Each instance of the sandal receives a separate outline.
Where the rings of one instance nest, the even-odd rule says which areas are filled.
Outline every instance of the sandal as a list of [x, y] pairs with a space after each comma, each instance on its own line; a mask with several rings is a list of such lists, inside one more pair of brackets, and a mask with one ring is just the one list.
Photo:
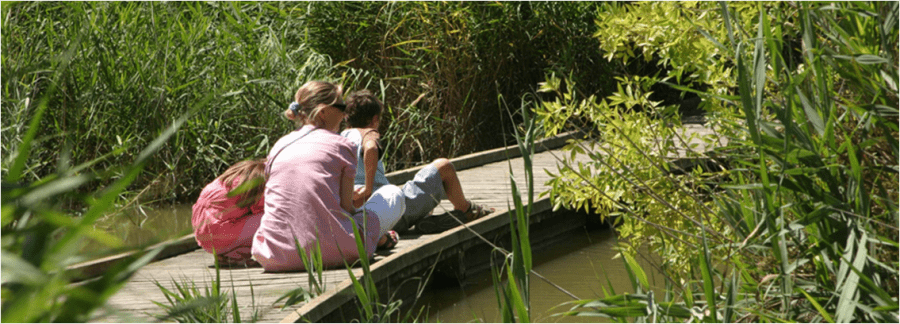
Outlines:
[[382, 236], [386, 239], [386, 242], [378, 246], [378, 250], [390, 250], [394, 248], [398, 244], [399, 240], [399, 234], [395, 231], [391, 230]]
[[470, 200], [468, 201], [470, 205], [467, 211], [463, 212], [458, 210], [454, 210], [450, 212], [454, 217], [461, 221], [467, 223], [479, 219], [496, 211], [494, 208], [489, 208], [482, 205], [476, 204]]

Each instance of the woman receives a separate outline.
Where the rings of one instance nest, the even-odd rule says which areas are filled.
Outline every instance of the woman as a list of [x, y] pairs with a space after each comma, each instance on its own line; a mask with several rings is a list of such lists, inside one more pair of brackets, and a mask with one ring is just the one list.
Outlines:
[[303, 126], [278, 140], [268, 155], [264, 214], [253, 241], [252, 255], [268, 272], [304, 270], [297, 246], [309, 253], [319, 244], [321, 248], [323, 262], [326, 267], [339, 266], [356, 261], [359, 257], [352, 224], [355, 223], [363, 237], [367, 258], [373, 254], [380, 236], [378, 214], [405, 209], [399, 195], [393, 194], [378, 197], [362, 211], [356, 212], [352, 204], [353, 179], [357, 162], [355, 145], [336, 133], [345, 115], [341, 87], [326, 82], [312, 81], [303, 85], [295, 95], [295, 101], [285, 113], [286, 117]]

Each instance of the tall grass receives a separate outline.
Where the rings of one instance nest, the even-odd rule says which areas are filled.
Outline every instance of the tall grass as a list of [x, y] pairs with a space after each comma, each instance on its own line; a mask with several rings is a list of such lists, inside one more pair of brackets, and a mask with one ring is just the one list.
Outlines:
[[[505, 145], [497, 131], [497, 123], [510, 123], [504, 108], [497, 105], [497, 95], [515, 99], [530, 92], [548, 70], [580, 77], [586, 90], [611, 89], [608, 79], [594, 77], [605, 74], [607, 68], [596, 49], [599, 45], [590, 35], [595, 17], [608, 5], [602, 3], [554, 2], [543, 3], [531, 2], [329, 2], [312, 5], [301, 18], [306, 22], [310, 44], [342, 64], [374, 73], [384, 78], [383, 97], [390, 109], [384, 121], [384, 137], [388, 139], [385, 162], [388, 169], [400, 169], [439, 157], [450, 157]], [[521, 116], [513, 110], [515, 123], [521, 122]]]
[[[520, 110], [523, 116], [524, 128], [521, 137], [518, 131], [514, 133], [523, 161], [523, 168], [527, 203], [523, 202], [518, 185], [513, 176], [512, 164], [508, 164], [512, 197], [514, 206], [509, 206], [510, 244], [512, 251], [508, 253], [498, 249], [494, 251], [505, 255], [499, 269], [492, 261], [491, 273], [496, 296], [503, 322], [531, 322], [530, 286], [530, 277], [532, 273], [532, 253], [530, 237], [530, 219], [534, 196], [534, 182], [532, 160], [534, 153], [534, 138], [536, 131], [535, 119], [531, 118], [528, 105], [523, 101]], [[501, 269], [505, 269], [506, 281], [504, 285], [501, 280], [504, 274]]]
[[227, 291], [222, 290], [222, 281], [219, 262], [216, 258], [214, 262], [215, 268], [215, 275], [210, 284], [202, 289], [198, 288], [195, 282], [189, 279], [185, 278], [180, 282], [173, 280], [171, 284], [175, 287], [171, 290], [157, 281], [153, 281], [166, 298], [167, 303], [153, 302], [164, 310], [165, 315], [153, 315], [160, 321], [174, 320], [180, 323], [223, 323], [228, 322], [239, 323], [245, 320], [252, 323], [257, 322], [259, 318], [259, 310], [255, 303], [255, 296], [252, 283], [250, 283], [250, 291], [252, 313], [246, 318], [242, 318], [236, 292], [233, 284], [235, 280], [231, 277], [232, 288], [230, 297]]
[[[35, 181], [27, 177], [29, 162], [37, 150], [35, 144], [44, 117], [52, 114], [51, 98], [61, 89], [55, 87], [65, 75], [64, 71], [71, 67], [64, 55], [56, 72], [47, 75], [49, 90], [37, 98], [33, 114], [24, 130], [22, 141], [16, 148], [2, 181], [2, 321], [7, 322], [36, 322], [40, 321], [83, 322], [88, 320], [91, 313], [102, 306], [138, 269], [152, 260], [165, 246], [136, 253], [114, 264], [100, 278], [78, 285], [72, 285], [72, 275], [66, 267], [85, 260], [80, 250], [89, 239], [117, 249], [123, 245], [119, 239], [92, 227], [93, 223], [113, 206], [117, 196], [133, 182], [164, 144], [187, 119], [188, 115], [179, 117], [148, 145], [137, 153], [134, 160], [124, 166], [95, 170], [98, 161], [109, 157], [101, 156], [97, 160], [75, 165], [68, 155], [61, 155], [56, 173]], [[84, 203], [86, 209], [77, 218], [60, 207], [68, 200], [78, 200]], [[110, 184], [83, 194], [81, 189], [98, 182]], [[188, 113], [201, 109], [209, 101], [209, 97], [201, 99]], [[65, 54], [74, 52], [73, 46], [61, 49]]]
[[[486, 139], [487, 120], [501, 120], [502, 111], [483, 108], [499, 94], [528, 87], [549, 71], [573, 77], [559, 94], [574, 94], [560, 102], [607, 87], [611, 78], [585, 78], [609, 68], [593, 64], [595, 40], [565, 37], [587, 29], [606, 4], [448, 3], [3, 3], [2, 175], [3, 181], [3, 321], [83, 321], [153, 254], [136, 256], [87, 286], [70, 286], [62, 268], [78, 260], [77, 242], [87, 238], [118, 246], [117, 239], [91, 228], [92, 223], [121, 197], [144, 194], [143, 200], [188, 196], [233, 161], [266, 153], [270, 139], [291, 130], [279, 115], [299, 84], [314, 78], [338, 79], [354, 88], [378, 86], [390, 108], [389, 151], [396, 166], [467, 151], [463, 146]], [[632, 193], [646, 194], [645, 205], [624, 209], [626, 217], [651, 225], [665, 248], [658, 251], [691, 261], [686, 274], [663, 265], [671, 289], [660, 303], [652, 294], [619, 295], [577, 304], [621, 320], [774, 321], [862, 321], [897, 322], [898, 112], [897, 31], [898, 3], [851, 3], [782, 5], [722, 4], [720, 11], [700, 10], [720, 18], [726, 33], [703, 31], [733, 74], [734, 88], [711, 93], [683, 88], [737, 110], [739, 118], [720, 115], [732, 130], [731, 144], [709, 156], [725, 162], [723, 171], [709, 176], [702, 170], [684, 177], [640, 171], [672, 168], [648, 157], [652, 154], [636, 136], [646, 121], [635, 115], [610, 116], [608, 104], [596, 104], [593, 99], [559, 107], [573, 119], [609, 116], [610, 123], [587, 124], [616, 130], [617, 145], [632, 152], [609, 176]], [[513, 244], [522, 248], [510, 267], [505, 297], [520, 320], [527, 320], [527, 282], [519, 282], [527, 245]], [[367, 320], [385, 320], [397, 305], [380, 303], [365, 275], [357, 286]], [[629, 103], [656, 105], [638, 85], [648, 78], [623, 78], [613, 106]], [[608, 207], [619, 208], [639, 200], [624, 201], [596, 183], [590, 168], [570, 166], [568, 172], [607, 198]], [[644, 216], [653, 208], [671, 212], [681, 224], [665, 224]], [[582, 207], [594, 203], [596, 196], [573, 196]], [[405, 127], [425, 131], [404, 138]], [[635, 279], [642, 271], [625, 261]], [[627, 162], [647, 162], [642, 168], [631, 168]], [[574, 155], [591, 149], [572, 145]], [[798, 38], [800, 56], [791, 55]], [[200, 103], [191, 118], [182, 117]], [[61, 211], [76, 209], [80, 218]], [[335, 69], [330, 57], [346, 68]]]
[[[596, 51], [596, 40], [587, 35], [595, 17], [606, 5], [595, 3], [435, 3], [409, 2], [129, 3], [59, 3], [25, 2], [3, 4], [2, 111], [2, 173], [6, 175], [36, 103], [51, 85], [61, 90], [48, 100], [52, 110], [40, 123], [45, 132], [32, 143], [36, 147], [24, 175], [33, 181], [51, 173], [61, 154], [81, 163], [109, 154], [97, 167], [120, 165], [138, 153], [133, 149], [151, 141], [156, 131], [181, 114], [194, 102], [212, 93], [213, 104], [190, 119], [146, 166], [147, 172], [123, 193], [123, 198], [139, 197], [139, 201], [189, 201], [210, 179], [236, 161], [264, 155], [273, 141], [293, 127], [280, 116], [298, 86], [313, 78], [342, 82], [348, 90], [366, 88], [381, 92], [389, 110], [385, 124], [388, 169], [398, 169], [426, 162], [440, 156], [449, 157], [503, 145], [494, 125], [509, 118], [494, 105], [498, 92], [513, 99], [530, 90], [546, 71], [574, 71], [591, 90], [610, 86], [606, 79], [589, 77], [605, 70]], [[51, 80], [63, 56], [71, 63], [56, 82]], [[77, 211], [84, 206], [72, 201], [70, 209]]]
[[[291, 130], [292, 125], [281, 117], [297, 88], [310, 79], [336, 79], [331, 60], [306, 45], [300, 22], [290, 15], [303, 5], [296, 3], [125, 3], [108, 2], [68, 3], [23, 2], [3, 5], [3, 117], [2, 173], [6, 174], [26, 131], [24, 123], [35, 113], [35, 102], [46, 94], [50, 86], [59, 90], [47, 98], [50, 109], [38, 126], [44, 131], [32, 143], [35, 149], [27, 162], [23, 177], [33, 180], [49, 175], [62, 155], [78, 164], [111, 155], [97, 163], [98, 168], [111, 168], [133, 158], [158, 132], [199, 100], [212, 94], [211, 104], [191, 117], [146, 165], [147, 172], [125, 191], [145, 202], [163, 199], [189, 200], [209, 180], [236, 161], [265, 155], [272, 141]], [[65, 59], [68, 68], [61, 70], [59, 62]], [[49, 78], [55, 73], [61, 74], [55, 79]]]

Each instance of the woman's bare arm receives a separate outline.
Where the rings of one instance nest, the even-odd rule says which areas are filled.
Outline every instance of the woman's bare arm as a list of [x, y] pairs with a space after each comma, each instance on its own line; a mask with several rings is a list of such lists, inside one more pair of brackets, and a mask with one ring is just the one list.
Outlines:
[[351, 214], [356, 210], [353, 205], [353, 195], [354, 181], [355, 169], [344, 168], [341, 175], [340, 186], [340, 204], [342, 209]]

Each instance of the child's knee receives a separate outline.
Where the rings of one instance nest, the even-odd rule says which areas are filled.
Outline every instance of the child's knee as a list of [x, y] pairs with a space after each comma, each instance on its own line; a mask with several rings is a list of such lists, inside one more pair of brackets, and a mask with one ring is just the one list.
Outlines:
[[453, 166], [451, 162], [448, 159], [444, 158], [439, 158], [435, 160], [434, 159], [433, 163], [436, 168], [440, 171], [443, 172], [447, 170], [453, 170]]

